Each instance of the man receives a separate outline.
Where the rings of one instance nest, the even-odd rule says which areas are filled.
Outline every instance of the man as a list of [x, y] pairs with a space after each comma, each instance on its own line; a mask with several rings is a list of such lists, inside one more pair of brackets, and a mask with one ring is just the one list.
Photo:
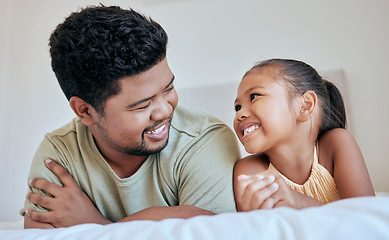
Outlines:
[[25, 205], [21, 212], [25, 217], [25, 227], [48, 228], [70, 226], [83, 223], [107, 223], [140, 219], [156, 220], [173, 217], [185, 218], [200, 215], [235, 211], [232, 187], [232, 173], [234, 164], [240, 157], [235, 135], [226, 125], [208, 115], [191, 112], [177, 105], [178, 99], [174, 86], [174, 76], [169, 67], [166, 57], [167, 35], [158, 23], [132, 10], [125, 10], [118, 7], [99, 6], [86, 8], [71, 14], [52, 34], [49, 42], [53, 69], [61, 87], [77, 117], [68, 124], [46, 135], [38, 149], [32, 163], [29, 178], [29, 191]]

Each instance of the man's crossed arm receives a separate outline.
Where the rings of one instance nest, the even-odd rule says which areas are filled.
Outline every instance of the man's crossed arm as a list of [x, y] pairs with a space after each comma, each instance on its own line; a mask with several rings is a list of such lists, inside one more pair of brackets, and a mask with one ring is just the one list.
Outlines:
[[[75, 225], [87, 223], [106, 224], [113, 223], [101, 214], [89, 198], [79, 187], [70, 174], [60, 165], [54, 161], [50, 160], [46, 160], [45, 165], [59, 178], [63, 185], [62, 187], [43, 179], [34, 179], [29, 182], [30, 187], [42, 190], [52, 195], [54, 197], [45, 196], [35, 193], [29, 192], [27, 196], [28, 200], [35, 204], [42, 206], [50, 210], [49, 212], [41, 212], [31, 209], [27, 209], [25, 214], [24, 225], [25, 228], [50, 228], [67, 227]], [[215, 215], [215, 213], [193, 206], [186, 205], [184, 206], [160, 207], [153, 207], [145, 209], [124, 218], [118, 222], [138, 220], [160, 220], [168, 218], [187, 218], [202, 215]]]

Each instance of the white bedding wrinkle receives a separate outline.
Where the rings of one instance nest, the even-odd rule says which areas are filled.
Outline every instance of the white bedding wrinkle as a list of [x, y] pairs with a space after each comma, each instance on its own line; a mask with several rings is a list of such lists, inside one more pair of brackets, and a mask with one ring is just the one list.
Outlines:
[[187, 240], [194, 239], [208, 240], [215, 239], [231, 240], [242, 239], [246, 240], [269, 239], [275, 240], [280, 239], [324, 239], [389, 239], [389, 196], [380, 196], [378, 197], [363, 197], [341, 200], [319, 207], [314, 207], [298, 210], [284, 207], [271, 210], [259, 210], [250, 212], [230, 213], [225, 213], [213, 216], [200, 216], [187, 219], [168, 219], [160, 221], [136, 221], [106, 225], [86, 224], [65, 228], [47, 230], [35, 229], [21, 230], [22, 223], [18, 222], [16, 228], [12, 223], [7, 227], [3, 222], [0, 226], [0, 239], [9, 240], [24, 239], [28, 240], [43, 239], [104, 239], [125, 239], [148, 240], [155, 239], [168, 240], [183, 239]]

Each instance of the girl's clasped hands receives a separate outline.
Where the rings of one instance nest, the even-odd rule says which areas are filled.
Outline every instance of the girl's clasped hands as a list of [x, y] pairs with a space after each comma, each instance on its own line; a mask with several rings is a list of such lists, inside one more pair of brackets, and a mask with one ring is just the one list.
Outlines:
[[275, 207], [286, 206], [296, 208], [301, 208], [298, 199], [295, 195], [299, 193], [288, 187], [283, 178], [273, 169], [269, 169], [258, 174], [248, 175], [243, 174], [238, 176], [235, 188], [237, 207], [237, 211], [249, 211], [255, 209], [270, 209]]

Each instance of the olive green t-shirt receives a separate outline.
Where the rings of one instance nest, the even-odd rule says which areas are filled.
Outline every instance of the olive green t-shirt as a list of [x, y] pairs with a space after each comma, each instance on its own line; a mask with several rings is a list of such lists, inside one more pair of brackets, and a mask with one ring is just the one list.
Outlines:
[[[33, 159], [28, 180], [35, 178], [42, 178], [62, 186], [59, 180], [44, 164], [44, 160], [49, 158], [58, 162], [67, 169], [81, 188], [89, 197], [101, 213], [109, 220], [116, 221], [146, 208], [157, 206], [193, 205], [217, 213], [236, 211], [233, 194], [232, 177], [234, 164], [240, 157], [240, 151], [234, 134], [230, 128], [220, 121], [206, 114], [192, 112], [178, 106], [175, 111], [170, 130], [168, 146], [159, 153], [150, 155], [136, 173], [127, 178], [119, 178], [103, 158], [95, 144], [92, 134], [84, 124], [77, 118], [64, 126], [46, 135], [39, 147]], [[24, 208], [19, 212], [23, 215], [27, 208], [32, 208], [39, 211], [48, 211], [26, 200]], [[29, 188], [30, 191], [46, 194], [40, 190]]]

